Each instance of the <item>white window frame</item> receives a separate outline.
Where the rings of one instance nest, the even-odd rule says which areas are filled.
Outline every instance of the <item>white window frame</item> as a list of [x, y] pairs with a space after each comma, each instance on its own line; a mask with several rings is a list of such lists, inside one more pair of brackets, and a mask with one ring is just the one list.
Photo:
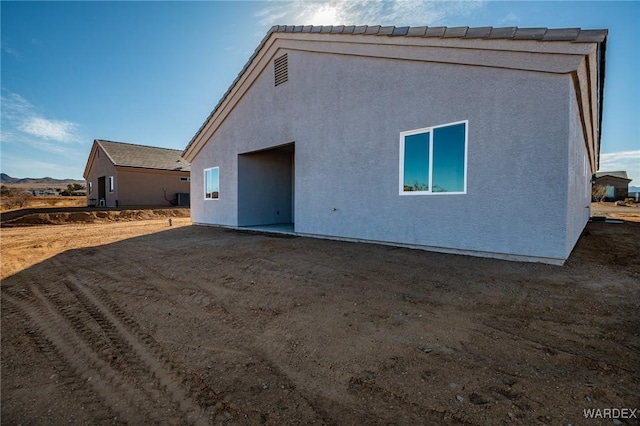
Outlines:
[[114, 176], [109, 176], [108, 183], [109, 189], [108, 193], [113, 193], [115, 190], [115, 180]]
[[[468, 151], [468, 138], [469, 120], [462, 120], [454, 122], [401, 132], [399, 142], [400, 149], [399, 156], [399, 195], [462, 195], [467, 193], [467, 173]], [[463, 170], [464, 174], [463, 191], [459, 192], [444, 192], [440, 191], [432, 192], [433, 184], [433, 143], [434, 129], [462, 124], [465, 123], [465, 134], [464, 163]], [[404, 191], [404, 165], [405, 143], [405, 137], [413, 135], [429, 132], [429, 162], [428, 166], [429, 178], [429, 191]]]
[[92, 181], [89, 181], [88, 184], [88, 195], [91, 195], [92, 194], [92, 190], [93, 186], [92, 185]]
[[[220, 198], [220, 172], [219, 167], [212, 167], [204, 169], [203, 174], [203, 187], [204, 199], [207, 200], [219, 200]], [[211, 197], [207, 197], [206, 187], [207, 183], [207, 179], [206, 178], [207, 172], [214, 169], [218, 169], [218, 197], [216, 198]]]

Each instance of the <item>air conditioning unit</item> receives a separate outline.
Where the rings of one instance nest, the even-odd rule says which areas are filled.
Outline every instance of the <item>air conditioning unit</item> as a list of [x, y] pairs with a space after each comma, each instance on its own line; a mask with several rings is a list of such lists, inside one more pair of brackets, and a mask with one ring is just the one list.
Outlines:
[[190, 194], [188, 193], [176, 193], [177, 199], [177, 206], [190, 206]]

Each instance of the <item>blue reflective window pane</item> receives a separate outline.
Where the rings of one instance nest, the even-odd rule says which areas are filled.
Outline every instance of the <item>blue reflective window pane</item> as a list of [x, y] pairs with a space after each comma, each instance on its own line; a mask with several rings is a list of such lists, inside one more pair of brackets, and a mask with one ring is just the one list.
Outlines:
[[432, 177], [433, 181], [432, 192], [464, 192], [465, 172], [464, 166], [465, 158], [465, 123], [461, 123], [455, 125], [437, 128], [433, 129], [433, 166]]
[[430, 132], [416, 134], [404, 137], [404, 174], [403, 181], [404, 191], [429, 191], [429, 144]]
[[217, 199], [219, 195], [219, 168], [214, 168], [205, 171], [205, 198], [212, 198]]

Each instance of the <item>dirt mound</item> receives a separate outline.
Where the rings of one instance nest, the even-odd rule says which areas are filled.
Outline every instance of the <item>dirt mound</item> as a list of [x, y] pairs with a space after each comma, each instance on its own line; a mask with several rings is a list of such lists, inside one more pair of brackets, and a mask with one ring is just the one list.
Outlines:
[[89, 211], [59, 212], [35, 213], [25, 215], [9, 221], [2, 223], [2, 227], [42, 225], [57, 225], [73, 223], [96, 223], [145, 220], [157, 219], [175, 217], [189, 217], [190, 213], [189, 209], [138, 209], [134, 210]]

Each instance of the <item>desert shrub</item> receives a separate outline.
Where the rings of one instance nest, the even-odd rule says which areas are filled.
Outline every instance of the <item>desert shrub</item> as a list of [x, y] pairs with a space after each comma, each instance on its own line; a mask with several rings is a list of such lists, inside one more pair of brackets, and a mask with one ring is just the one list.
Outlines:
[[633, 198], [625, 198], [624, 203], [630, 205], [634, 205], [635, 203], [635, 199]]
[[26, 206], [31, 198], [33, 198], [33, 194], [26, 192], [22, 192], [15, 197], [16, 202], [19, 208], [21, 208], [26, 207]]
[[2, 200], [1, 204], [2, 210], [10, 210], [16, 207], [16, 205], [15, 200], [11, 197], [3, 197]]
[[27, 206], [29, 202], [33, 197], [32, 193], [26, 192], [13, 191], [9, 196], [2, 195], [2, 200], [1, 204], [3, 210], [6, 210], [18, 208], [23, 208]]
[[607, 188], [605, 185], [597, 184], [592, 186], [592, 198], [596, 201], [600, 202], [604, 201], [607, 192]]

